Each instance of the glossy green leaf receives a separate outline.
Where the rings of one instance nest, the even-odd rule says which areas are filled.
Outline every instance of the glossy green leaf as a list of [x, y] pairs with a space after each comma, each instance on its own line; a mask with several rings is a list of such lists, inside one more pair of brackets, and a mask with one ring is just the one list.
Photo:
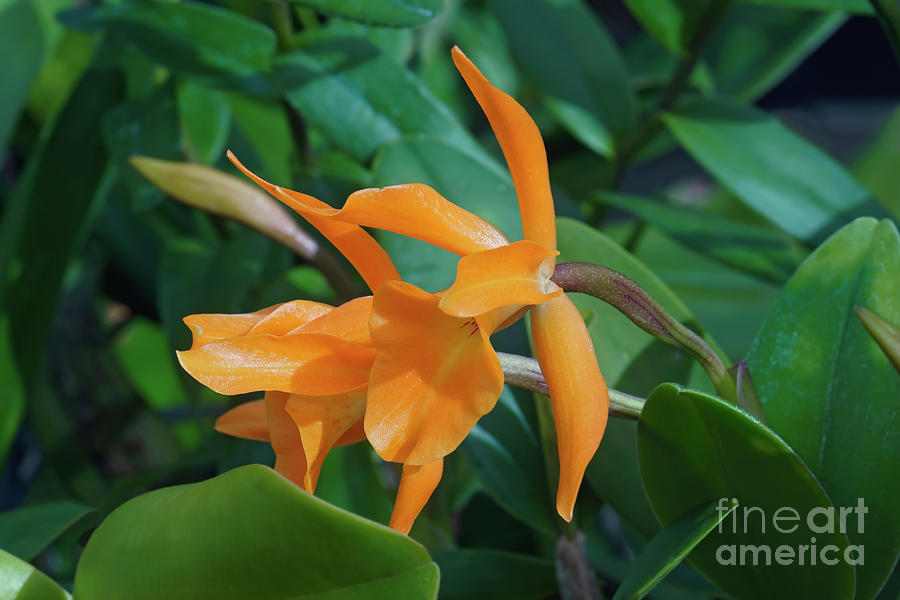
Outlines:
[[647, 200], [639, 197], [608, 193], [599, 195], [600, 200], [613, 206], [627, 211], [654, 225], [685, 245], [724, 263], [767, 280], [782, 283], [791, 275], [803, 256], [802, 250], [788, 236], [776, 231], [715, 214]]
[[[777, 435], [738, 408], [718, 398], [671, 384], [662, 384], [651, 394], [643, 408], [638, 431], [638, 451], [643, 481], [654, 511], [664, 526], [702, 505], [716, 501], [718, 510], [729, 511], [731, 499], [736, 498], [740, 506], [693, 550], [688, 560], [724, 592], [740, 600], [764, 598], [791, 599], [803, 597], [850, 599], [854, 589], [854, 561], [859, 560], [836, 524], [832, 531], [813, 515], [811, 527], [808, 515], [815, 510], [834, 510], [826, 494], [798, 456]], [[801, 565], [801, 545], [808, 555], [812, 543], [818, 548], [815, 565], [808, 557]], [[855, 518], [847, 521], [851, 528], [856, 525]], [[828, 546], [823, 559], [819, 553]]]
[[534, 81], [545, 96], [548, 108], [571, 134], [593, 151], [607, 157], [615, 154], [615, 141], [628, 133], [636, 123], [636, 100], [629, 85], [624, 62], [614, 41], [592, 11], [579, 0], [536, 0], [524, 4], [515, 0], [492, 0], [492, 4], [509, 38], [514, 56], [523, 72]]
[[700, 507], [669, 524], [654, 537], [641, 552], [618, 588], [612, 600], [637, 600], [643, 597], [651, 590], [689, 554], [738, 504], [733, 500], [720, 510], [718, 501]]
[[15, 60], [7, 60], [3, 78], [3, 87], [0, 93], [0, 149], [5, 149], [8, 138], [13, 130], [32, 81], [38, 73], [45, 53], [44, 42], [44, 34], [32, 0], [15, 0], [4, 3], [0, 8], [0, 56], [15, 57]]
[[534, 420], [533, 408], [519, 401], [507, 387], [503, 392], [494, 409], [480, 420], [463, 442], [462, 447], [489, 496], [513, 516], [532, 527], [550, 536], [556, 533], [556, 512], [548, 491], [539, 433]]
[[64, 532], [92, 509], [85, 505], [69, 501], [61, 501], [27, 507], [0, 513], [0, 548], [24, 560], [31, 560], [56, 538]]
[[[660, 342], [640, 329], [615, 309], [598, 299], [580, 294], [571, 294], [570, 297], [585, 317], [600, 367], [608, 384], [629, 393], [647, 395], [658, 381], [672, 380], [710, 385], [699, 366], [695, 366], [687, 354]], [[636, 427], [634, 422], [611, 418], [598, 452], [586, 471], [587, 479], [598, 495], [609, 503], [623, 519], [645, 536], [650, 537], [657, 531], [658, 525], [651, 511], [640, 480], [635, 443]], [[688, 309], [659, 278], [637, 259], [605, 235], [582, 223], [561, 217], [557, 222], [559, 262], [580, 261], [601, 264], [623, 273], [637, 282], [676, 319], [697, 328], [696, 322]]]
[[442, 0], [436, 0], [353, 0], [289, 0], [292, 2], [308, 6], [327, 14], [371, 24], [398, 27], [413, 27], [425, 24], [439, 15], [442, 10]]
[[633, 15], [647, 31], [665, 46], [676, 53], [684, 52], [689, 46], [700, 28], [703, 16], [712, 2], [717, 0], [625, 0], [626, 5]]
[[867, 309], [857, 306], [855, 310], [857, 316], [884, 352], [896, 369], [900, 374], [900, 328]]
[[422, 134], [435, 137], [475, 155], [484, 155], [483, 151], [453, 116], [411, 72], [380, 52], [366, 40], [349, 38], [342, 40], [326, 40], [312, 43], [303, 50], [280, 57], [277, 66], [277, 78], [291, 104], [330, 141], [360, 161], [368, 160], [377, 149], [389, 142], [396, 141], [405, 136]]
[[747, 0], [756, 4], [767, 5], [780, 8], [788, 8], [831, 11], [844, 11], [861, 14], [872, 14], [874, 11], [871, 4], [866, 0]]
[[[181, 128], [182, 140], [187, 157], [193, 162], [212, 164], [224, 155], [224, 147], [230, 131], [231, 119], [230, 109], [221, 92], [196, 83], [186, 82], [178, 88], [176, 98], [178, 117]], [[157, 158], [162, 158], [161, 155], [153, 154]]]
[[438, 600], [493, 600], [499, 598], [515, 598], [519, 600], [540, 600], [555, 596], [558, 592], [553, 562], [529, 556], [492, 550], [461, 550], [434, 554], [434, 559], [441, 571], [441, 585]]
[[[816, 13], [740, 3], [734, 4], [712, 38], [704, 57], [712, 72], [717, 87], [721, 94], [743, 100], [755, 100], [774, 87], [794, 70], [809, 55], [846, 21], [846, 14], [836, 11]], [[754, 43], [761, 38], [767, 39], [765, 44]]]
[[62, 13], [60, 17], [67, 26], [83, 30], [103, 29], [120, 33], [153, 59], [174, 70], [198, 76], [227, 76], [248, 77], [269, 71], [276, 46], [276, 36], [268, 27], [234, 12], [206, 4], [192, 2], [176, 3], [154, 0], [150, 1], [85, 6]]
[[862, 210], [869, 197], [865, 189], [828, 155], [790, 131], [776, 119], [761, 111], [722, 100], [702, 100], [687, 104], [676, 113], [669, 113], [664, 118], [665, 123], [684, 148], [718, 180], [745, 203], [789, 233], [805, 240], [815, 240], [846, 220], [853, 210]]
[[[409, 182], [427, 183], [452, 202], [477, 214], [495, 225], [511, 240], [521, 240], [522, 233], [516, 197], [509, 175], [492, 160], [479, 158], [463, 152], [442, 140], [430, 139], [414, 139], [391, 144], [382, 149], [376, 157], [373, 167], [373, 184], [379, 187]], [[458, 257], [450, 252], [404, 236], [384, 232], [377, 235], [395, 262], [404, 279], [427, 290], [435, 292], [448, 287], [455, 279]]]
[[900, 237], [893, 222], [858, 219], [832, 236], [801, 265], [773, 308], [750, 351], [748, 362], [770, 426], [780, 434], [810, 466], [837, 506], [852, 506], [862, 497], [868, 509], [864, 531], [848, 530], [850, 542], [866, 546], [865, 564], [857, 568], [857, 599], [872, 598], [889, 574], [900, 553], [900, 518], [896, 500], [900, 495], [896, 457], [900, 456], [900, 413], [897, 409], [900, 376], [854, 314], [854, 306], [862, 306], [892, 322], [900, 322]]
[[71, 596], [50, 578], [26, 562], [0, 549], [0, 600], [71, 600]]
[[896, 109], [866, 149], [854, 166], [853, 173], [857, 178], [888, 211], [896, 221], [900, 220], [900, 169], [896, 169], [896, 158], [900, 149], [900, 109]]
[[23, 386], [12, 350], [9, 326], [6, 314], [0, 311], [0, 379], [4, 382], [0, 389], [0, 465], [5, 465], [6, 456], [18, 432], [24, 413], [25, 404]]
[[74, 594], [81, 600], [127, 598], [134, 600], [166, 598], [275, 600], [308, 598], [353, 599], [435, 598], [439, 573], [424, 548], [406, 536], [342, 510], [313, 497], [265, 466], [248, 465], [203, 482], [160, 489], [132, 499], [114, 511], [91, 536], [76, 572]]

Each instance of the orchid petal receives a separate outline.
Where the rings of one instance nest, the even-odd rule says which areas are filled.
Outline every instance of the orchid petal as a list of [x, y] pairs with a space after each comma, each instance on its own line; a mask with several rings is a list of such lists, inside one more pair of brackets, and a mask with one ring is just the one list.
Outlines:
[[266, 392], [265, 399], [268, 427], [272, 447], [276, 457], [275, 470], [297, 485], [303, 487], [306, 478], [307, 466], [306, 457], [301, 440], [299, 430], [285, 409], [290, 394], [282, 392]]
[[386, 460], [416, 465], [428, 463], [449, 454], [459, 445], [480, 417], [491, 410], [499, 397], [503, 384], [503, 372], [486, 334], [473, 319], [451, 317], [440, 310], [437, 297], [404, 282], [392, 282], [376, 290], [370, 327], [377, 354], [371, 372], [365, 425], [368, 438], [379, 455]]
[[372, 295], [351, 300], [312, 321], [306, 323], [289, 333], [320, 333], [334, 336], [349, 342], [367, 345], [373, 345], [369, 331], [369, 320], [372, 308], [373, 299]]
[[240, 404], [223, 413], [215, 422], [215, 430], [221, 433], [240, 438], [261, 441], [270, 441], [267, 419], [265, 401], [261, 399]]
[[387, 281], [399, 280], [400, 276], [388, 255], [374, 238], [357, 225], [328, 218], [333, 215], [334, 209], [314, 197], [280, 188], [262, 179], [250, 171], [229, 150], [228, 157], [241, 171], [273, 196], [290, 206], [303, 217], [337, 248], [355, 268], [373, 291]]
[[254, 335], [215, 341], [196, 349], [177, 353], [181, 366], [193, 377], [216, 392], [228, 395], [270, 390], [309, 395], [329, 395], [365, 389], [375, 352], [372, 348], [347, 342], [335, 337], [321, 334], [295, 334], [283, 336]]
[[198, 348], [207, 343], [217, 340], [246, 335], [252, 328], [264, 318], [283, 305], [278, 304], [252, 313], [234, 314], [195, 314], [184, 317], [183, 321], [189, 328], [193, 336], [192, 349]]
[[569, 298], [561, 296], [535, 307], [531, 312], [532, 336], [536, 354], [549, 389], [557, 431], [560, 467], [559, 483], [557, 497], [557, 510], [565, 520], [571, 521], [575, 502], [585, 469], [596, 451], [605, 430], [609, 409], [609, 399], [607, 387], [598, 366], [591, 339], [581, 315]]
[[488, 119], [502, 150], [510, 171], [519, 203], [525, 239], [531, 240], [552, 249], [556, 249], [556, 232], [554, 208], [550, 186], [546, 151], [538, 128], [525, 109], [510, 96], [492, 85], [458, 47], [454, 47], [451, 52], [454, 62]]
[[413, 524], [440, 481], [443, 469], [443, 458], [423, 465], [404, 465], [393, 511], [389, 523], [389, 527], [407, 535]]
[[255, 324], [246, 335], [259, 335], [264, 334], [283, 335], [334, 310], [332, 306], [322, 303], [305, 300], [295, 300], [280, 305], [272, 312]]
[[331, 396], [303, 396], [295, 394], [291, 395], [285, 405], [285, 409], [298, 429], [307, 465], [302, 487], [310, 493], [314, 492], [323, 462], [328, 452], [349, 429], [363, 418], [366, 408], [366, 392], [353, 392]]
[[561, 294], [562, 290], [549, 280], [558, 252], [528, 240], [462, 257], [458, 263], [456, 280], [440, 301], [440, 308], [449, 315], [460, 317], [480, 315], [505, 306], [537, 305]]

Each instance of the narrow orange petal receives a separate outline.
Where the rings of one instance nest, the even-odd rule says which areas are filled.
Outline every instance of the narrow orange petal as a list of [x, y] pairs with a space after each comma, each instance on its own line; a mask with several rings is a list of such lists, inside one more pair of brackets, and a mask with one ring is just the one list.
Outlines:
[[360, 418], [357, 422], [352, 425], [337, 441], [334, 445], [337, 446], [344, 446], [354, 444], [366, 440], [366, 436], [364, 426], [364, 418]]
[[466, 319], [448, 316], [439, 309], [437, 297], [404, 282], [392, 282], [376, 290], [370, 327], [377, 354], [371, 373], [365, 422], [367, 437], [381, 457], [387, 460], [417, 465], [428, 463], [449, 454], [459, 445], [480, 417], [491, 410], [499, 397], [503, 384], [502, 369], [485, 332], [479, 328], [474, 318]]
[[271, 444], [276, 457], [275, 470], [302, 488], [306, 478], [307, 466], [306, 457], [301, 440], [299, 430], [285, 409], [286, 404], [291, 394], [280, 392], [266, 392], [265, 399], [268, 427], [271, 439]]
[[334, 336], [353, 343], [368, 345], [372, 344], [369, 328], [369, 320], [371, 313], [373, 300], [373, 296], [365, 296], [348, 301], [328, 313], [300, 326], [290, 333], [320, 333]]
[[265, 401], [261, 399], [240, 404], [222, 414], [215, 422], [215, 430], [224, 434], [246, 439], [261, 441], [270, 441], [267, 421]]
[[333, 396], [304, 396], [293, 394], [286, 402], [285, 409], [298, 429], [306, 460], [307, 467], [302, 487], [310, 493], [314, 492], [323, 462], [328, 452], [348, 430], [363, 418], [366, 408], [366, 392], [352, 392]]
[[549, 279], [555, 263], [555, 257], [558, 253], [532, 241], [525, 240], [501, 247], [464, 256], [458, 261], [456, 281], [445, 293], [440, 302], [440, 308], [449, 315], [461, 317], [480, 315], [505, 306], [537, 305], [561, 294], [562, 290]]
[[390, 527], [404, 534], [408, 534], [415, 520], [436, 488], [441, 479], [443, 467], [443, 458], [423, 465], [404, 465], [395, 503], [389, 523]]
[[373, 291], [385, 282], [400, 279], [398, 272], [388, 255], [374, 238], [357, 225], [338, 221], [331, 218], [337, 211], [314, 197], [284, 189], [260, 178], [244, 166], [229, 150], [228, 158], [247, 176], [276, 198], [287, 204], [302, 216], [338, 249], [356, 269], [369, 287]]
[[251, 335], [260, 334], [283, 335], [334, 310], [332, 306], [317, 302], [305, 300], [295, 300], [280, 305], [273, 311], [254, 325], [247, 334]]
[[282, 305], [278, 304], [252, 313], [236, 314], [195, 314], [184, 317], [183, 322], [189, 327], [193, 336], [192, 349], [198, 348], [209, 342], [227, 338], [245, 335], [261, 320], [275, 311]]
[[532, 334], [535, 351], [550, 392], [557, 432], [560, 467], [560, 473], [556, 509], [565, 520], [571, 521], [575, 502], [585, 469], [598, 447], [606, 426], [609, 409], [608, 390], [597, 363], [590, 335], [577, 308], [565, 295], [535, 307], [531, 312]]
[[183, 368], [198, 381], [217, 392], [228, 395], [270, 390], [311, 395], [336, 394], [365, 389], [375, 352], [373, 348], [347, 342], [335, 337], [321, 334], [295, 334], [286, 336], [254, 335], [210, 342], [199, 348], [176, 353]]
[[458, 47], [453, 47], [452, 52], [454, 63], [487, 117], [503, 152], [511, 173], [519, 203], [525, 239], [531, 240], [550, 248], [556, 249], [555, 215], [550, 187], [546, 153], [541, 135], [536, 125], [523, 107], [507, 94], [492, 85]]

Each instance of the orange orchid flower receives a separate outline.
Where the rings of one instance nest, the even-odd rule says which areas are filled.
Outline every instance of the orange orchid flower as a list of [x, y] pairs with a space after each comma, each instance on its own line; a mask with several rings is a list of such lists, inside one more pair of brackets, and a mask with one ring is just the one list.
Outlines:
[[[333, 208], [308, 195], [278, 187], [257, 177], [230, 155], [235, 164], [263, 188], [320, 228], [338, 223], [384, 229], [422, 239], [461, 255], [455, 284], [441, 294], [431, 294], [395, 278], [375, 287], [369, 326], [375, 355], [369, 376], [364, 425], [367, 438], [383, 459], [404, 463], [404, 477], [410, 476], [397, 497], [417, 497], [441, 476], [435, 464], [459, 445], [478, 420], [493, 408], [503, 387], [503, 374], [488, 337], [531, 309], [532, 334], [535, 350], [550, 391], [558, 435], [560, 466], [557, 509], [562, 517], [570, 521], [585, 468], [599, 445], [608, 417], [609, 398], [585, 324], [575, 306], [550, 279], [557, 253], [555, 219], [545, 148], [536, 124], [515, 100], [491, 84], [457, 47], [452, 50], [455, 64], [487, 116], [505, 156], [518, 197], [525, 239], [511, 244], [492, 224], [450, 203], [427, 185], [409, 184], [352, 193], [341, 210]], [[343, 253], [355, 264], [354, 255]]]

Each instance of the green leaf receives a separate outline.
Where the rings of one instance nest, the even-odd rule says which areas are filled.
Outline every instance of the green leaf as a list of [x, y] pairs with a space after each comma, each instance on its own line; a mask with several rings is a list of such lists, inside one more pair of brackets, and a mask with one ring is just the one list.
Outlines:
[[[442, 140], [428, 139], [414, 139], [391, 144], [382, 149], [376, 157], [373, 167], [373, 184], [378, 187], [413, 181], [430, 185], [450, 201], [494, 224], [511, 240], [522, 239], [522, 233], [516, 197], [509, 175], [492, 160], [465, 153]], [[427, 290], [436, 291], [449, 286], [455, 278], [458, 257], [450, 252], [410, 238], [387, 232], [378, 232], [379, 239], [392, 257], [404, 279]]]
[[791, 275], [803, 256], [802, 251], [792, 239], [779, 232], [712, 213], [650, 201], [637, 197], [611, 193], [602, 193], [599, 197], [601, 201], [632, 213], [657, 227], [685, 245], [709, 256], [721, 262], [770, 281], [782, 283]]
[[[704, 56], [713, 73], [716, 84], [721, 94], [743, 100], [755, 100], [771, 89], [793, 71], [802, 61], [825, 41], [846, 19], [846, 15], [839, 12], [827, 12], [815, 13], [739, 3], [735, 3], [714, 35]], [[767, 39], [764, 45], [755, 42], [762, 38]]]
[[896, 476], [896, 457], [900, 455], [900, 411], [896, 410], [900, 380], [888, 359], [853, 313], [857, 304], [892, 322], [900, 322], [900, 237], [893, 222], [859, 219], [841, 229], [817, 249], [797, 270], [770, 313], [750, 351], [748, 363], [765, 410], [767, 421], [803, 458], [822, 483], [837, 506], [852, 506], [862, 497], [869, 508], [864, 531], [848, 530], [851, 543], [866, 545], [865, 563], [857, 568], [857, 599], [872, 598], [889, 574], [900, 553], [900, 517], [895, 500], [900, 496], [900, 480]]
[[16, 437], [24, 414], [25, 403], [23, 387], [12, 349], [9, 324], [5, 313], [0, 312], [0, 378], [4, 383], [0, 388], [0, 465], [5, 465], [6, 456]]
[[891, 214], [896, 221], [900, 221], [900, 169], [896, 169], [896, 158], [900, 149], [900, 109], [896, 109], [872, 141], [853, 168], [854, 175]]
[[737, 502], [733, 500], [725, 506], [731, 508], [727, 511], [719, 509], [717, 501], [701, 507], [670, 523], [648, 543], [629, 570], [616, 592], [612, 600], [636, 600], [643, 597], [651, 590], [670, 572], [737, 506]]
[[356, 0], [289, 0], [292, 2], [308, 6], [327, 14], [371, 24], [398, 27], [413, 27], [422, 25], [435, 18], [442, 10], [442, 0], [367, 0], [363, 2]]
[[50, 578], [26, 562], [0, 549], [0, 600], [71, 600], [71, 596]]
[[900, 374], [900, 328], [882, 318], [876, 314], [864, 308], [857, 306], [855, 309], [857, 316], [887, 356], [896, 369]]
[[782, 8], [788, 8], [818, 10], [835, 11], [844, 11], [861, 14], [874, 14], [873, 6], [866, 0], [748, 0], [749, 2], [762, 5], [767, 5]]
[[85, 505], [69, 501], [60, 501], [27, 507], [0, 513], [0, 548], [24, 560], [31, 560], [53, 541], [92, 509]]
[[441, 586], [438, 600], [493, 600], [499, 598], [515, 598], [519, 600], [538, 600], [555, 596], [558, 592], [554, 567], [551, 561], [524, 555], [492, 550], [462, 550], [449, 552], [436, 553], [434, 559], [441, 571]]
[[674, 52], [679, 53], [686, 51], [700, 28], [702, 17], [714, 0], [625, 0], [626, 5], [634, 16], [646, 30], [665, 46]]
[[[600, 367], [609, 385], [630, 393], [646, 395], [658, 381], [665, 380], [708, 382], [700, 367], [695, 365], [685, 353], [662, 343], [640, 329], [615, 309], [598, 299], [580, 294], [569, 296], [585, 317]], [[633, 422], [611, 418], [597, 454], [587, 469], [586, 477], [598, 495], [609, 503], [624, 520], [648, 538], [658, 529], [640, 480], [635, 444], [636, 427]], [[697, 324], [690, 312], [663, 282], [640, 261], [608, 237], [585, 224], [562, 217], [557, 220], [559, 262], [580, 261], [601, 264], [627, 275], [640, 285], [676, 319], [698, 329]]]
[[5, 149], [9, 137], [13, 130], [32, 81], [37, 75], [45, 54], [44, 41], [44, 34], [32, 0], [14, 0], [0, 5], [0, 55], [16, 59], [6, 61], [3, 78], [4, 83], [0, 97], [0, 149]]
[[687, 104], [676, 113], [670, 113], [663, 117], [665, 123], [685, 149], [719, 181], [749, 206], [789, 233], [808, 241], [820, 237], [847, 220], [850, 212], [864, 209], [869, 194], [841, 166], [823, 152], [793, 133], [772, 116], [758, 110], [722, 100], [702, 100]]
[[309, 598], [348, 599], [435, 598], [439, 572], [423, 547], [406, 536], [335, 507], [310, 495], [265, 466], [247, 465], [200, 483], [164, 488], [138, 497], [117, 508], [96, 530], [87, 544], [76, 572], [74, 594], [81, 600], [127, 597], [134, 600], [165, 598], [277, 600]]
[[[739, 409], [721, 399], [671, 384], [662, 384], [651, 394], [643, 408], [638, 431], [638, 451], [643, 481], [654, 511], [664, 526], [702, 505], [716, 501], [718, 510], [729, 511], [731, 499], [736, 498], [740, 506], [693, 550], [688, 560], [724, 592], [740, 600], [764, 598], [791, 599], [801, 597], [845, 599], [853, 597], [854, 567], [844, 559], [848, 543], [838, 528], [818, 530], [823, 518], [813, 518], [811, 528], [807, 517], [813, 509], [832, 510], [828, 497], [802, 461], [777, 435]], [[824, 559], [837, 559], [835, 565], [824, 564], [819, 554], [814, 565], [808, 557], [801, 565], [801, 545], [808, 552], [812, 543], [820, 550], [828, 546], [836, 547]], [[797, 519], [776, 521], [776, 515], [784, 520], [796, 513]], [[779, 550], [787, 564], [777, 560]], [[850, 559], [859, 557], [850, 551]]]
[[[221, 92], [193, 82], [187, 82], [178, 87], [176, 99], [178, 115], [185, 153], [192, 162], [211, 164], [217, 161], [224, 153], [224, 147], [230, 132], [231, 120], [231, 111]], [[153, 155], [159, 159], [161, 155]]]
[[80, 7], [60, 14], [60, 18], [68, 27], [83, 30], [103, 29], [119, 33], [149, 56], [170, 69], [197, 76], [248, 78], [269, 71], [276, 46], [276, 35], [266, 26], [234, 12], [206, 4], [190, 2], [176, 3], [155, 0]]
[[629, 133], [636, 123], [637, 114], [636, 99], [630, 87], [624, 62], [614, 41], [592, 11], [579, 0], [537, 0], [524, 4], [515, 0], [492, 0], [492, 4], [510, 40], [514, 56], [524, 73], [535, 82], [546, 98], [547, 107], [573, 136], [598, 154], [608, 157], [614, 155], [616, 141]]
[[463, 442], [462, 447], [489, 496], [509, 513], [530, 526], [550, 536], [556, 535], [555, 505], [549, 495], [539, 434], [534, 419], [533, 408], [519, 401], [507, 387], [503, 392], [494, 409], [480, 420]]

